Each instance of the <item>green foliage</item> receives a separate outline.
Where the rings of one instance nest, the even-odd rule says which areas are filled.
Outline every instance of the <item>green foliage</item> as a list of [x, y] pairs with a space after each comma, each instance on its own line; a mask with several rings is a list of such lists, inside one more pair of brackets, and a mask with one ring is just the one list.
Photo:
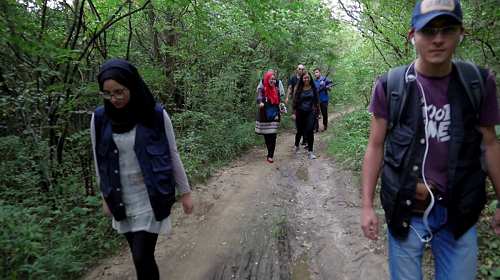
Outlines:
[[364, 109], [359, 109], [346, 115], [341, 119], [335, 122], [332, 128], [334, 139], [329, 143], [328, 152], [333, 155], [342, 165], [353, 170], [360, 171], [369, 133], [369, 126], [370, 114]]
[[0, 190], [3, 200], [13, 204], [23, 203], [26, 199], [26, 193], [36, 193], [40, 190], [41, 175], [45, 169], [43, 154], [44, 143], [31, 143], [24, 138], [12, 136], [0, 137], [0, 153], [2, 157], [0, 164]]
[[186, 111], [175, 115], [172, 123], [181, 125], [177, 126], [182, 133], [178, 135], [177, 146], [180, 152], [185, 168], [191, 179], [198, 181], [198, 180], [207, 178], [217, 167], [238, 155], [240, 151], [245, 149], [256, 143], [256, 136], [254, 132], [254, 123], [250, 122], [243, 122], [237, 116], [220, 118], [190, 111]]
[[490, 203], [486, 205], [485, 209], [477, 225], [480, 238], [478, 242], [479, 248], [479, 266], [478, 271], [481, 279], [498, 279], [500, 276], [500, 267], [499, 263], [500, 257], [500, 239], [496, 236], [491, 227], [491, 222], [492, 218], [495, 214], [496, 208], [495, 192], [491, 182], [488, 181], [487, 191]]
[[85, 201], [81, 202], [81, 206], [63, 205], [55, 209], [45, 206], [26, 208], [19, 206], [8, 205], [0, 201], [0, 222], [2, 226], [0, 230], [0, 255], [1, 259], [0, 278], [5, 279], [53, 279], [70, 278], [74, 275], [81, 274], [87, 266], [93, 263], [95, 259], [108, 254], [110, 250], [116, 249], [120, 243], [116, 235], [109, 230], [109, 220], [99, 213], [100, 209], [100, 197], [90, 197]]

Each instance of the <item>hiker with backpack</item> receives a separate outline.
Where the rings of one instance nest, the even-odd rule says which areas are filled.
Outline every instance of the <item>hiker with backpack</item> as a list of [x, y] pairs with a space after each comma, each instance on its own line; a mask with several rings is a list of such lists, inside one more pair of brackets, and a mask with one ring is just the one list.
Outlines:
[[[323, 131], [327, 130], [328, 122], [328, 114], [329, 92], [333, 85], [332, 81], [326, 77], [321, 75], [321, 68], [314, 68], [314, 82], [319, 94], [320, 108], [322, 119], [323, 127]], [[316, 118], [315, 131], [318, 132], [319, 130], [319, 118]]]
[[97, 177], [103, 200], [103, 211], [112, 218], [112, 227], [120, 234], [124, 235], [129, 245], [136, 270], [137, 279], [159, 279], [159, 272], [154, 255], [158, 234], [168, 234], [171, 229], [170, 213], [178, 192], [185, 214], [191, 214], [193, 210], [190, 188], [184, 168], [177, 149], [173, 128], [169, 116], [163, 107], [157, 103], [135, 66], [123, 59], [111, 59], [103, 64], [97, 77], [104, 105], [97, 108], [92, 116], [90, 132]]
[[[388, 226], [389, 267], [391, 279], [422, 279], [422, 256], [426, 243], [430, 244], [435, 261], [435, 279], [476, 279], [478, 252], [476, 223], [486, 202], [485, 179], [487, 174], [494, 185], [497, 197], [500, 201], [500, 146], [497, 141], [494, 126], [500, 123], [494, 74], [473, 64], [452, 60], [454, 52], [463, 39], [462, 11], [459, 0], [425, 0], [416, 2], [411, 21], [411, 29], [408, 35], [418, 54], [417, 59], [409, 65], [392, 69], [376, 81], [369, 110], [372, 114], [370, 135], [362, 169], [362, 201], [361, 224], [364, 235], [370, 239], [377, 239], [379, 227], [378, 219], [373, 206], [373, 199], [379, 173], [381, 177], [380, 197]], [[498, 203], [492, 225], [496, 235], [500, 234], [500, 211]]]
[[299, 80], [295, 92], [294, 97], [292, 117], [296, 122], [297, 130], [295, 138], [295, 152], [299, 152], [299, 147], [301, 136], [307, 142], [308, 158], [311, 159], [315, 159], [316, 157], [313, 152], [315, 113], [319, 111], [319, 97], [312, 76], [309, 72], [305, 71]]
[[266, 161], [269, 163], [274, 163], [274, 153], [276, 145], [277, 135], [281, 116], [280, 107], [280, 100], [279, 87], [276, 80], [275, 72], [271, 70], [265, 73], [262, 82], [262, 87], [258, 87], [257, 92], [257, 99], [258, 109], [255, 132], [264, 136], [267, 149]]

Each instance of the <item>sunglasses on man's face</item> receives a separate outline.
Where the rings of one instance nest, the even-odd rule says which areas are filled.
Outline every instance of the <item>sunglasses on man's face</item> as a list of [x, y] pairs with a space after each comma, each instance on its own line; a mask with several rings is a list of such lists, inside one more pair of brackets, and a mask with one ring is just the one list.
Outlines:
[[453, 26], [437, 27], [425, 27], [418, 31], [420, 33], [424, 36], [427, 37], [432, 37], [436, 36], [440, 33], [444, 36], [450, 36], [458, 34], [462, 28], [458, 25], [451, 25]]

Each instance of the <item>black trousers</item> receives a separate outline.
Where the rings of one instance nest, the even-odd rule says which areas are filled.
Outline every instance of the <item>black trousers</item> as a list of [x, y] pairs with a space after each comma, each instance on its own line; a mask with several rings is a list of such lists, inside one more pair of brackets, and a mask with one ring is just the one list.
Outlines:
[[324, 126], [324, 130], [326, 130], [328, 125], [328, 102], [321, 102], [320, 104], [320, 108], [322, 116], [323, 126]]
[[299, 110], [297, 110], [296, 115], [297, 132], [295, 138], [295, 147], [299, 146], [301, 137], [303, 137], [307, 142], [309, 151], [313, 151], [314, 137], [315, 116], [313, 111], [308, 112]]
[[129, 246], [131, 250], [133, 260], [136, 270], [137, 280], [159, 280], [159, 272], [158, 267], [155, 260], [154, 253], [157, 240], [158, 234], [146, 232], [147, 231], [140, 231], [138, 232], [128, 232], [124, 234], [128, 242]]
[[264, 134], [265, 141], [268, 152], [268, 153], [267, 157], [272, 158], [274, 157], [274, 153], [276, 145], [277, 134]]

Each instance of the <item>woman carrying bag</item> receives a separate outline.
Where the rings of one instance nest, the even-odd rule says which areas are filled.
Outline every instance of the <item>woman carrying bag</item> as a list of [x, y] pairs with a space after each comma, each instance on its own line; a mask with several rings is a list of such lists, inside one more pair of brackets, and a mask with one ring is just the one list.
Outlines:
[[272, 163], [274, 162], [273, 158], [276, 144], [277, 134], [280, 122], [280, 99], [279, 90], [277, 87], [275, 75], [273, 71], [269, 71], [264, 74], [263, 83], [263, 87], [259, 87], [257, 97], [258, 111], [256, 123], [255, 132], [264, 136], [268, 152], [267, 155], [267, 162]]

